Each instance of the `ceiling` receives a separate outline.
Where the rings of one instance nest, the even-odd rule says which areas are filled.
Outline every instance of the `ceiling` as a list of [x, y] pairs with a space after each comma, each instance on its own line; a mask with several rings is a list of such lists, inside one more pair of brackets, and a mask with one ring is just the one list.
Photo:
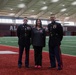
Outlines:
[[[49, 19], [51, 13], [52, 14], [56, 14], [57, 19], [63, 21], [67, 20], [68, 21], [74, 21], [75, 23], [76, 20], [76, 0], [0, 0], [0, 16], [8, 16], [19, 17], [23, 17], [27, 16], [29, 18], [38, 18], [45, 19]], [[74, 1], [75, 3], [73, 3]]]

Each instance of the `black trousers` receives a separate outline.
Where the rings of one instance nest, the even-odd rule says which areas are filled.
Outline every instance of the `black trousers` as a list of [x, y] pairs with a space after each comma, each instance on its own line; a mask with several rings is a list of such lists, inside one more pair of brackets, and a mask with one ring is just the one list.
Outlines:
[[42, 48], [44, 47], [37, 46], [33, 46], [34, 49], [34, 53], [35, 65], [39, 65], [42, 66]]
[[49, 55], [51, 67], [56, 67], [56, 59], [58, 63], [58, 67], [63, 67], [62, 58], [61, 54], [60, 45], [58, 46], [53, 46], [55, 47], [49, 46]]
[[29, 66], [29, 53], [30, 45], [19, 45], [19, 53], [18, 64], [22, 64], [22, 57], [24, 49], [25, 49], [25, 66]]

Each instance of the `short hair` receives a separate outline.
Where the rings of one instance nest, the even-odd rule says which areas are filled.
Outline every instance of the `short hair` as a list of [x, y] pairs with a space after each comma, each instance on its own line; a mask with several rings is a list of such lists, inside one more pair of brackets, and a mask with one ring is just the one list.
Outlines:
[[50, 17], [56, 17], [55, 14], [51, 14]]
[[28, 17], [23, 17], [26, 18]]

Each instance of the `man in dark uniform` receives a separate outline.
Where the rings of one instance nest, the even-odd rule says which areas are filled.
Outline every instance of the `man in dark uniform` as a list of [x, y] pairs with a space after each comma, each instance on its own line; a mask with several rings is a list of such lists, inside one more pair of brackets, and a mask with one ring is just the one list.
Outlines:
[[[58, 70], [61, 70], [63, 66], [62, 62], [61, 53], [60, 47], [63, 36], [63, 29], [60, 23], [57, 23], [55, 20], [55, 16], [53, 13], [50, 18], [51, 22], [52, 23], [48, 24], [49, 40], [49, 52], [50, 64], [51, 64], [50, 68], [55, 68], [56, 66], [56, 61], [57, 59], [58, 65]], [[55, 59], [56, 57], [56, 60]]]
[[29, 65], [29, 54], [30, 44], [31, 30], [31, 25], [30, 27], [27, 23], [27, 17], [24, 17], [23, 21], [24, 23], [23, 24], [18, 26], [17, 31], [18, 40], [19, 48], [19, 54], [18, 63], [18, 67], [21, 68], [22, 66], [22, 55], [25, 47], [25, 55], [26, 53], [25, 62], [25, 67], [27, 67], [28, 69]]

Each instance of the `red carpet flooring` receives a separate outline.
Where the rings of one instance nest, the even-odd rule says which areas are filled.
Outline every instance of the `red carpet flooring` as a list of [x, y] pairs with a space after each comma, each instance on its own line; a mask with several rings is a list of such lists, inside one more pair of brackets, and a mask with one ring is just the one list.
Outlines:
[[[63, 70], [58, 71], [57, 68], [53, 69], [49, 69], [48, 67], [50, 66], [49, 61], [48, 52], [43, 52], [43, 53], [42, 68], [40, 69], [35, 69], [34, 66], [34, 58], [33, 54], [34, 56], [33, 51], [32, 49], [30, 52], [30, 68], [28, 69], [24, 67], [24, 62], [25, 54], [23, 54], [23, 64], [21, 69], [20, 70], [17, 66], [18, 56], [18, 54], [0, 54], [0, 75], [76, 75], [76, 57], [70, 56], [62, 55], [63, 63]], [[18, 48], [11, 47], [7, 46], [4, 46], [0, 45], [0, 51], [11, 51], [18, 52]]]

